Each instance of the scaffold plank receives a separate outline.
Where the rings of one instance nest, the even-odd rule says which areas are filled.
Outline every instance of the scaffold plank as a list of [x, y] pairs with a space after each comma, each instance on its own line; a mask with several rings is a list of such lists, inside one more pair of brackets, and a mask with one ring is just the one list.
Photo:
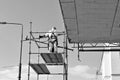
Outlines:
[[34, 70], [37, 74], [50, 74], [49, 70], [48, 69], [45, 64], [30, 64], [30, 65]]
[[58, 53], [60, 54], [55, 53], [57, 54], [47, 53], [42, 53], [41, 55], [45, 62], [48, 63], [63, 63], [63, 59], [62, 54]]

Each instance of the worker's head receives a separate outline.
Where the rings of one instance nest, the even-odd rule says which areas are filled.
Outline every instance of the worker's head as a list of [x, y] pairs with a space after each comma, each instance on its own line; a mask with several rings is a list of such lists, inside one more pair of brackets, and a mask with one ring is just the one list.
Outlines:
[[52, 27], [52, 30], [56, 30], [56, 27]]

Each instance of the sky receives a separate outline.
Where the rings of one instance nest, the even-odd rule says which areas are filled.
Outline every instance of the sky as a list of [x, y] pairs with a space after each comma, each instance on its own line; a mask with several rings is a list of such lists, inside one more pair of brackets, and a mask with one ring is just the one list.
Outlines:
[[[30, 23], [31, 21], [33, 26], [32, 30], [41, 32], [42, 31], [47, 31], [51, 29], [54, 25], [56, 27], [58, 31], [65, 31], [65, 26], [64, 28], [63, 21], [61, 11], [58, 0], [0, 0], [0, 22], [7, 21], [5, 22], [14, 23], [22, 23], [24, 26], [24, 40], [26, 36], [29, 35]], [[19, 60], [20, 46], [20, 42], [21, 28], [19, 25], [15, 25], [5, 24], [7, 25], [0, 24], [0, 80], [16, 80], [18, 76], [18, 68]], [[100, 65], [101, 53], [92, 53], [94, 52], [88, 53], [81, 53], [80, 57], [82, 61], [80, 62], [78, 61], [77, 56], [77, 51], [76, 48], [73, 52], [69, 51], [69, 71], [68, 76], [69, 80], [95, 80], [96, 76], [95, 74]], [[22, 65], [23, 63], [22, 70], [22, 80], [26, 80], [27, 78], [28, 54], [29, 49], [28, 44], [29, 46], [28, 42], [24, 42], [23, 45], [23, 52]], [[48, 77], [49, 77], [49, 80], [51, 80], [55, 79], [59, 76], [53, 77], [55, 76], [41, 76], [41, 80], [47, 80]], [[36, 79], [36, 74], [34, 71], [30, 71], [32, 72], [31, 79]], [[52, 68], [52, 70], [56, 71], [59, 69], [55, 69], [55, 67]], [[70, 43], [68, 47], [72, 47]], [[58, 78], [58, 79], [62, 79], [60, 78]]]

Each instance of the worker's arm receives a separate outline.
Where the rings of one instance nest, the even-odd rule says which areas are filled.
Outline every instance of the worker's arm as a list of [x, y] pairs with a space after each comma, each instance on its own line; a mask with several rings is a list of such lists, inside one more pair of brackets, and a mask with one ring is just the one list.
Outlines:
[[60, 36], [65, 34], [57, 34], [57, 36]]
[[45, 38], [45, 35], [39, 35], [39, 40], [41, 38]]
[[41, 38], [45, 38], [49, 36], [49, 33], [47, 33], [43, 35], [39, 35], [39, 40]]

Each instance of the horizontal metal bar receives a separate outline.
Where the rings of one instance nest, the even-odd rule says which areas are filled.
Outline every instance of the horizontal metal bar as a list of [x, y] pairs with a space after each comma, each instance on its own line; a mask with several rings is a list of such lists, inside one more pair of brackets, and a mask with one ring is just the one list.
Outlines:
[[[72, 51], [74, 50], [66, 47], [58, 46], [56, 47], [66, 49]], [[47, 44], [49, 43], [41, 42], [42, 41], [32, 40], [37, 42], [40, 43]]]
[[33, 64], [44, 64], [49, 66], [54, 65], [54, 66], [63, 65], [67, 65], [67, 64], [63, 62], [64, 63], [30, 63]]
[[55, 65], [53, 66], [58, 65], [63, 65], [63, 63], [44, 63], [47, 65]]
[[120, 49], [79, 49], [79, 51], [84, 52], [91, 52], [104, 51], [120, 51]]
[[42, 48], [49, 48], [47, 47], [39, 47]]
[[51, 73], [49, 74], [38, 74], [41, 75], [64, 75], [66, 73]]
[[58, 46], [56, 47], [66, 49], [72, 51], [74, 50], [66, 47]]
[[[66, 49], [72, 51], [74, 50], [66, 47], [58, 46], [56, 47]], [[31, 39], [31, 40], [39, 43], [48, 44], [48, 43], [43, 42], [35, 40], [36, 39]], [[43, 48], [41, 47], [39, 46], [39, 48]], [[42, 47], [45, 48], [47, 47]]]
[[[120, 48], [120, 46], [83, 46], [79, 48], [114, 48], [115, 47], [116, 48]], [[73, 48], [77, 48], [79, 47], [71, 47]]]
[[[30, 32], [35, 34], [36, 33], [51, 33], [53, 32]], [[65, 34], [65, 32], [54, 32], [54, 33], [58, 33]]]
[[62, 53], [29, 53], [32, 54], [64, 54], [64, 52], [60, 52]]
[[[66, 47], [58, 46], [56, 47], [66, 49], [72, 51], [74, 50]], [[37, 41], [35, 42], [37, 42], [45, 44], [49, 44], [48, 43]]]
[[[43, 64], [50, 66], [49, 65], [51, 66], [52, 65], [56, 66], [54, 65], [64, 65], [64, 63], [42, 63]], [[40, 63], [40, 64], [41, 64], [41, 63]]]

